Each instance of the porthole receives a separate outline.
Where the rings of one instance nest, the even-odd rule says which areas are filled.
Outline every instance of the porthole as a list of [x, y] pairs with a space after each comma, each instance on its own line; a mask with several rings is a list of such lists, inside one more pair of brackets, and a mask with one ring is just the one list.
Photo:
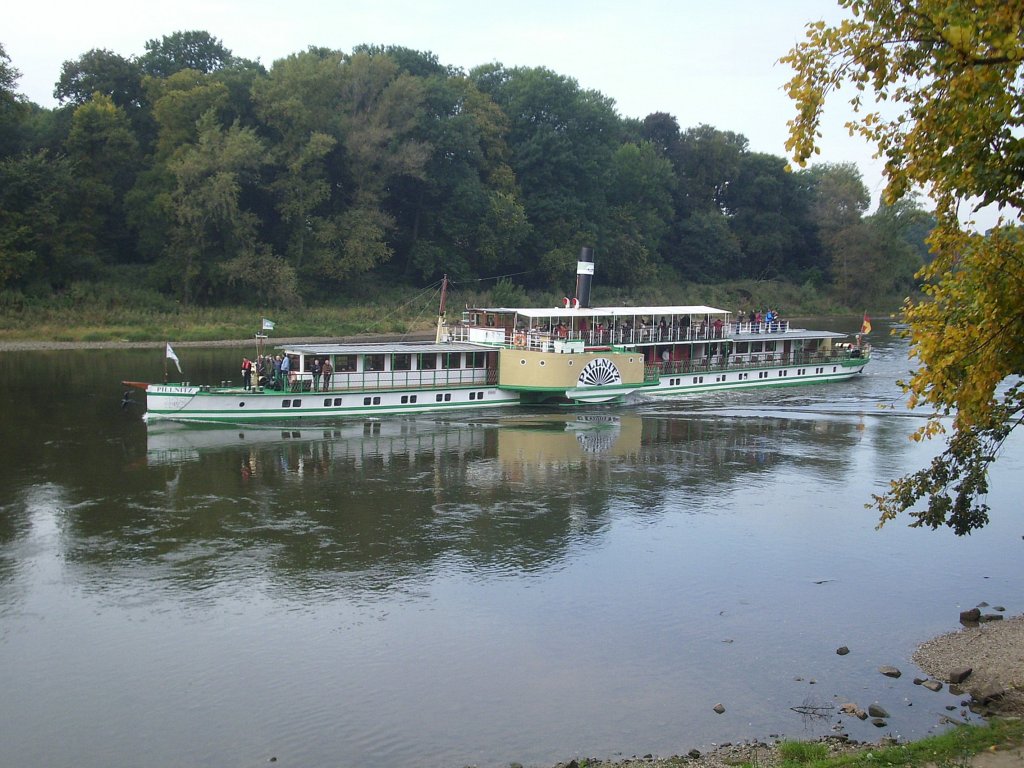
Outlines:
[[333, 403], [334, 406], [341, 406], [342, 404], [342, 398], [334, 398]]
[[544, 367], [546, 365], [546, 361], [542, 360], [539, 362], [540, 367]]
[[287, 399], [284, 399], [281, 404], [283, 408], [290, 408], [291, 406], [291, 400]]
[[245, 407], [245, 403], [246, 402], [242, 401], [238, 403], [240, 408], [244, 408]]
[[521, 365], [526, 365], [526, 361], [525, 359], [521, 359], [520, 362]]

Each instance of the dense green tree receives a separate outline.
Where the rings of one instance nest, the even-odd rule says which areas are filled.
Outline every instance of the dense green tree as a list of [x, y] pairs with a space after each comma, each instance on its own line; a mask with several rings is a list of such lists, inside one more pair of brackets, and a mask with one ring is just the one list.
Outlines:
[[508, 149], [504, 139], [508, 121], [494, 102], [465, 77], [441, 72], [426, 79], [422, 117], [415, 133], [431, 151], [422, 177], [401, 179], [390, 189], [389, 204], [399, 226], [398, 245], [405, 275], [416, 274], [431, 281], [445, 272], [460, 280], [519, 269], [517, 249], [530, 230], [508, 162]]
[[258, 124], [253, 95], [255, 84], [267, 76], [267, 69], [258, 62], [235, 57], [228, 64], [212, 73], [211, 79], [217, 83], [223, 84], [228, 94], [227, 103], [222, 109], [222, 119], [226, 124], [238, 120], [243, 126], [254, 126]]
[[162, 159], [172, 156], [178, 147], [192, 143], [196, 140], [198, 121], [211, 110], [219, 114], [225, 110], [229, 102], [229, 93], [226, 86], [209, 76], [190, 69], [183, 69], [166, 78], [147, 77], [145, 83], [158, 133], [156, 148], [157, 157]]
[[575, 255], [565, 257], [566, 245], [582, 232], [597, 233], [606, 216], [605, 192], [613, 155], [621, 142], [621, 125], [611, 100], [597, 92], [581, 90], [576, 81], [543, 68], [506, 68], [498, 63], [474, 69], [471, 74], [474, 83], [502, 108], [509, 120], [508, 141], [511, 167], [515, 174], [532, 231], [524, 252], [526, 260], [543, 265], [539, 276], [548, 283], [555, 279], [566, 279], [573, 274]]
[[341, 88], [341, 70], [346, 57], [336, 52], [311, 51], [289, 56], [274, 63], [267, 77], [254, 84], [253, 95], [256, 113], [271, 137], [270, 156], [274, 169], [268, 183], [281, 224], [275, 242], [299, 275], [306, 273], [308, 257], [316, 259], [320, 244], [319, 236], [336, 207], [331, 205], [333, 191], [350, 187], [348, 180], [342, 181], [343, 156], [336, 152], [339, 143], [340, 127], [333, 105]]
[[733, 188], [732, 201], [742, 194], [734, 189], [743, 168], [744, 159], [748, 154], [748, 140], [740, 134], [719, 130], [709, 125], [703, 124], [683, 132], [680, 138], [679, 155], [677, 162], [677, 171], [680, 181], [678, 213], [682, 219], [695, 211], [726, 210], [729, 190]]
[[265, 159], [265, 149], [253, 130], [235, 125], [225, 129], [218, 122], [214, 111], [210, 110], [199, 120], [196, 143], [180, 147], [167, 165], [176, 183], [169, 199], [173, 222], [165, 254], [165, 263], [173, 268], [180, 297], [184, 304], [212, 298], [218, 285], [239, 285], [264, 302], [294, 298], [294, 274], [285, 269], [265, 269], [274, 262], [268, 248], [259, 239], [257, 218], [241, 205], [244, 189], [255, 182]]
[[761, 279], [801, 275], [807, 266], [809, 236], [813, 229], [808, 213], [808, 200], [792, 174], [786, 172], [784, 158], [760, 153], [749, 153], [741, 156], [739, 171], [734, 181], [726, 186], [721, 195], [721, 204], [730, 221], [730, 227], [740, 242], [744, 254], [741, 275]]
[[54, 97], [61, 103], [76, 106], [86, 103], [96, 93], [110, 97], [115, 105], [129, 113], [143, 107], [145, 94], [142, 85], [143, 70], [138, 62], [105, 49], [91, 49], [75, 60], [67, 60], [62, 64], [60, 76], [54, 90]]
[[822, 240], [829, 244], [834, 244], [844, 230], [860, 222], [870, 205], [870, 194], [858, 169], [851, 163], [838, 164], [820, 164], [798, 173], [801, 182], [808, 185], [812, 194], [811, 213], [818, 227]]
[[679, 156], [681, 139], [679, 124], [675, 117], [667, 113], [657, 112], [645, 117], [639, 129], [640, 136], [651, 143], [663, 156], [671, 161], [678, 171]]
[[660, 254], [671, 228], [673, 216], [672, 194], [676, 181], [672, 164], [657, 151], [652, 143], [646, 141], [639, 144], [624, 143], [614, 154], [610, 170], [607, 194], [608, 210], [602, 240], [604, 256], [608, 264], [606, 277], [611, 283], [623, 285], [643, 284], [653, 279], [656, 266], [661, 263]]
[[[850, 296], [851, 282], [855, 280], [860, 285], [872, 278], [861, 258], [851, 259], [851, 250], [846, 240], [863, 240], [863, 235], [850, 235], [850, 231], [862, 225], [864, 216], [870, 204], [870, 195], [856, 166], [848, 164], [820, 164], [796, 174], [798, 184], [803, 186], [809, 201], [809, 215], [815, 226], [814, 236], [809, 239], [808, 249], [819, 255], [814, 259], [808, 259], [808, 268], [817, 270], [823, 278], [830, 277], [835, 280], [835, 286], [841, 296]], [[859, 291], [853, 306], [864, 304], [863, 287]]]
[[140, 58], [139, 63], [144, 73], [152, 77], [165, 78], [184, 70], [191, 70], [205, 74], [209, 74], [230, 64], [233, 58], [230, 50], [226, 48], [220, 40], [203, 31], [179, 31], [169, 35], [163, 36], [160, 40], [152, 39], [145, 43], [146, 53]]
[[436, 55], [428, 51], [421, 51], [401, 46], [364, 45], [353, 47], [352, 54], [365, 54], [371, 56], [385, 56], [394, 62], [401, 71], [414, 76], [424, 78], [439, 77], [444, 79], [461, 75], [461, 71], [453, 67], [442, 65]]
[[255, 92], [258, 113], [279, 139], [279, 151], [274, 152], [278, 173], [274, 186], [279, 213], [288, 232], [283, 238], [293, 264], [302, 269], [303, 276], [339, 282], [391, 259], [392, 251], [389, 240], [395, 221], [385, 208], [389, 188], [404, 178], [422, 178], [430, 148], [415, 136], [423, 101], [423, 81], [401, 71], [389, 57], [365, 54], [348, 57], [335, 52], [312, 51], [277, 62]]
[[16, 90], [21, 73], [12, 65], [1, 42], [0, 44], [0, 158], [14, 154], [21, 149], [24, 143], [22, 132], [28, 109], [24, 99]]
[[721, 212], [714, 209], [694, 212], [676, 225], [678, 240], [671, 253], [671, 262], [683, 279], [709, 283], [743, 275], [743, 250], [739, 238], [732, 230], [728, 218]]
[[63, 63], [60, 76], [54, 88], [54, 97], [68, 109], [61, 110], [69, 116], [75, 108], [89, 102], [96, 93], [109, 97], [115, 106], [123, 110], [131, 122], [135, 136], [141, 147], [149, 149], [155, 138], [155, 127], [151, 109], [143, 83], [144, 73], [137, 59], [123, 57], [107, 49], [91, 49], [75, 60], [67, 60]]
[[64, 286], [74, 280], [95, 277], [98, 265], [93, 255], [89, 235], [81, 229], [78, 207], [82, 199], [77, 184], [77, 177], [71, 160], [42, 151], [37, 153], [26, 153], [0, 161], [0, 288], [17, 287], [39, 293]]
[[66, 141], [67, 155], [74, 165], [82, 194], [81, 212], [83, 228], [91, 232], [97, 256], [108, 261], [131, 261], [134, 254], [130, 243], [124, 207], [124, 198], [133, 185], [139, 165], [138, 145], [125, 111], [116, 106], [111, 97], [97, 93], [93, 99], [75, 109], [71, 130]]
[[889, 205], [883, 202], [875, 213], [865, 219], [865, 223], [876, 231], [883, 246], [879, 251], [879, 266], [871, 288], [878, 296], [887, 298], [891, 296], [904, 297], [916, 293], [920, 287], [916, 274], [929, 259], [926, 238], [935, 223], [933, 216], [922, 208], [914, 197], [909, 196]]

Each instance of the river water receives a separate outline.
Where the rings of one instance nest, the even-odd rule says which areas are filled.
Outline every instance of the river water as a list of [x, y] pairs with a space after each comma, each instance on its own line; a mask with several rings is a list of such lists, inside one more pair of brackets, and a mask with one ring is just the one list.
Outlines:
[[[911, 655], [917, 643], [957, 627], [958, 612], [984, 601], [1011, 614], [1023, 610], [1024, 444], [1014, 437], [993, 470], [992, 524], [969, 537], [907, 528], [907, 518], [875, 530], [877, 514], [863, 506], [889, 479], [924, 465], [939, 447], [907, 440], [922, 418], [905, 410], [895, 381], [908, 370], [906, 347], [875, 322], [876, 357], [863, 376], [846, 383], [732, 393], [595, 410], [474, 412], [299, 426], [147, 429], [136, 406], [122, 408], [120, 380], [162, 377], [161, 350], [4, 353], [0, 362], [10, 398], [0, 414], [0, 723], [0, 764], [52, 766], [311, 766], [543, 766], [571, 758], [671, 754], [759, 737], [812, 738], [838, 729], [856, 739], [917, 738], [941, 728], [945, 717], [965, 717], [957, 697], [915, 687]], [[235, 377], [242, 350], [177, 348], [179, 359], [194, 382]], [[844, 702], [881, 703], [892, 715], [884, 730], [852, 719], [809, 719], [793, 709]], [[901, 668], [899, 680], [878, 674], [883, 663]]]

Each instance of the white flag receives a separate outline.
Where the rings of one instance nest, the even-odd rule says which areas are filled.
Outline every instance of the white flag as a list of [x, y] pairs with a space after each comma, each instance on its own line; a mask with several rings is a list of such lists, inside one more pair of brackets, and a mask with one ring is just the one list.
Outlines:
[[270, 320], [263, 317], [262, 322], [262, 330], [273, 330], [275, 325], [273, 321]]
[[177, 356], [168, 342], [166, 348], [166, 353], [165, 357], [171, 359], [175, 364], [180, 374], [182, 371], [179, 360]]

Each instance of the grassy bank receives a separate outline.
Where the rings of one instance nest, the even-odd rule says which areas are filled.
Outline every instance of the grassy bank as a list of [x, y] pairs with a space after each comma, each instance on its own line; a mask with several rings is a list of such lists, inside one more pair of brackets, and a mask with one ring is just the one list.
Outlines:
[[786, 741], [769, 746], [761, 744], [731, 745], [700, 756], [675, 756], [667, 758], [637, 758], [615, 762], [606, 762], [583, 759], [575, 762], [581, 768], [734, 768], [885, 768], [889, 766], [903, 768], [979, 768], [979, 758], [984, 761], [984, 768], [1015, 768], [1024, 762], [1024, 722], [1019, 718], [995, 718], [984, 725], [961, 725], [936, 736], [905, 744], [851, 744], [836, 740], [814, 742]]
[[[361, 295], [331, 304], [277, 308], [231, 306], [213, 307], [184, 306], [172, 299], [138, 287], [79, 284], [59, 294], [40, 298], [8, 293], [0, 294], [0, 341], [117, 342], [176, 341], [206, 341], [250, 338], [259, 328], [263, 317], [274, 320], [276, 337], [341, 337], [365, 334], [400, 334], [429, 330], [434, 326], [440, 296], [439, 285], [420, 290], [390, 286], [360, 286]], [[858, 313], [868, 308], [845, 307], [825, 291], [778, 281], [738, 281], [719, 285], [657, 283], [638, 289], [596, 287], [591, 302], [596, 305], [709, 305], [734, 311], [771, 308], [781, 310], [786, 317]], [[449, 316], [467, 306], [561, 306], [562, 291], [527, 291], [503, 282], [484, 290], [475, 283], [451, 288], [448, 304]], [[895, 298], [884, 306], [899, 306]]]
[[779, 765], [789, 768], [877, 768], [881, 766], [904, 766], [908, 768], [925, 768], [929, 766], [965, 766], [970, 764], [972, 758], [983, 753], [1018, 750], [1024, 745], [1024, 724], [1020, 719], [993, 720], [987, 726], [960, 726], [942, 734], [912, 743], [887, 746], [861, 747], [853, 751], [835, 756], [828, 756], [826, 745], [795, 742], [786, 742], [779, 746]]

